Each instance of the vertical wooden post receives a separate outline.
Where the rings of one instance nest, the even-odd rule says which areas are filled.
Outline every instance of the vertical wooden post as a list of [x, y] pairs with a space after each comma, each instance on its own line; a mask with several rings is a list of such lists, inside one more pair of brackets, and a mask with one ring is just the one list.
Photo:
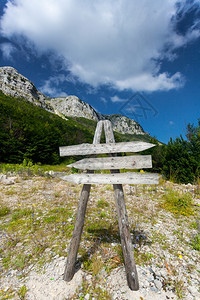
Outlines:
[[85, 184], [82, 189], [78, 206], [75, 224], [71, 241], [68, 253], [66, 266], [65, 268], [64, 275], [63, 279], [66, 281], [70, 281], [73, 277], [75, 272], [75, 265], [77, 257], [80, 241], [84, 223], [85, 214], [87, 206], [87, 204], [90, 192], [91, 185], [89, 184]]
[[[91, 187], [91, 184], [84, 184], [81, 193], [76, 217], [75, 224], [70, 245], [65, 269], [63, 279], [68, 282], [69, 280], [70, 282], [73, 277], [75, 272], [75, 266], [77, 258], [78, 251], [80, 243], [84, 222], [87, 205]], [[97, 144], [100, 143], [103, 125], [103, 121], [98, 121], [93, 141], [93, 144]], [[93, 173], [93, 171], [88, 171], [89, 173]]]
[[[128, 285], [131, 290], [135, 290], [135, 291], [139, 289], [139, 284], [136, 266], [135, 267], [135, 262], [133, 250], [133, 246], [131, 240], [131, 239], [128, 222], [128, 218], [125, 203], [124, 197], [123, 188], [121, 184], [115, 184], [113, 185], [116, 204], [118, 219], [119, 230], [121, 239], [121, 243], [123, 254], [126, 273]], [[110, 121], [106, 120], [105, 122], [104, 120], [104, 128], [106, 140], [106, 143], [110, 143], [115, 142], [114, 136], [112, 128], [112, 125]], [[111, 170], [111, 173], [119, 173], [119, 170]]]

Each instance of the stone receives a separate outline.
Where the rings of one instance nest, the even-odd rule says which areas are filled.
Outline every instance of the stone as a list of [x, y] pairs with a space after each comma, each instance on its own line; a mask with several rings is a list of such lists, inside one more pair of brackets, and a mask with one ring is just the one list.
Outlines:
[[0, 174], [0, 182], [2, 182], [6, 180], [7, 179], [7, 175], [3, 174]]
[[87, 293], [85, 296], [84, 300], [89, 300], [90, 299], [90, 295]]
[[161, 281], [160, 281], [156, 279], [155, 281], [154, 279], [154, 283], [157, 289], [160, 290], [162, 289], [162, 285]]
[[11, 178], [10, 179], [6, 179], [1, 182], [5, 185], [12, 185], [16, 182]]
[[147, 279], [149, 282], [153, 282], [154, 280], [154, 278], [152, 274], [151, 275], [147, 277]]
[[190, 293], [194, 296], [198, 293], [197, 289], [193, 286], [190, 286], [188, 289]]
[[157, 294], [158, 290], [156, 287], [150, 287], [150, 289], [152, 292], [156, 292]]

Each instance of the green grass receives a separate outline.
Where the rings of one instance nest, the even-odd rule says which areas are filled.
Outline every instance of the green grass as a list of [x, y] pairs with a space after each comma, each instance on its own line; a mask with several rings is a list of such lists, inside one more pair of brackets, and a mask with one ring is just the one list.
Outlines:
[[194, 207], [192, 199], [192, 195], [189, 193], [180, 193], [177, 191], [170, 189], [165, 193], [164, 197], [164, 200], [163, 207], [168, 210], [174, 213], [175, 214], [183, 215], [187, 216], [195, 214], [194, 213]]
[[18, 291], [17, 293], [20, 299], [21, 300], [25, 299], [26, 293], [28, 290], [24, 284]]
[[109, 207], [109, 203], [103, 199], [101, 198], [102, 199], [98, 200], [97, 205], [97, 207], [102, 208], [104, 208]]
[[[4, 269], [8, 269], [11, 268], [20, 270], [24, 269], [36, 260], [39, 262], [41, 260], [47, 261], [56, 254], [66, 255], [65, 249], [67, 244], [67, 239], [70, 239], [74, 225], [70, 222], [67, 222], [67, 219], [72, 217], [71, 208], [70, 210], [71, 204], [67, 203], [67, 207], [54, 207], [53, 209], [49, 209], [48, 213], [43, 213], [41, 209], [33, 208], [35, 209], [26, 208], [10, 209], [10, 218], [1, 223], [0, 227], [0, 231], [3, 232], [3, 245], [0, 250]], [[53, 244], [55, 246], [50, 253], [50, 258], [45, 251], [48, 248], [52, 248]], [[60, 241], [65, 240], [65, 247]], [[20, 247], [16, 246], [19, 242]]]
[[6, 207], [8, 206], [3, 206], [1, 207], [0, 208], [0, 217], [2, 217], [8, 215], [10, 212], [10, 208]]
[[191, 244], [192, 248], [198, 251], [200, 251], [200, 234], [196, 234], [196, 236], [193, 236], [195, 237], [191, 240]]
[[11, 216], [12, 217], [12, 221], [17, 221], [18, 219], [22, 219], [21, 218], [30, 216], [33, 212], [32, 209], [28, 208], [19, 209], [21, 208], [17, 209], [14, 209]]
[[29, 160], [24, 160], [22, 164], [16, 164], [4, 163], [0, 163], [0, 172], [4, 173], [5, 174], [9, 172], [13, 172], [17, 174], [24, 175], [32, 176], [33, 175], [40, 175], [44, 176], [45, 174], [45, 172], [47, 172], [51, 170], [55, 172], [65, 172], [70, 169], [65, 166], [75, 161], [72, 159], [68, 159], [70, 160], [67, 160], [61, 164], [57, 165], [50, 165], [34, 164]]
[[101, 286], [99, 286], [96, 280], [92, 280], [92, 282], [87, 282], [89, 281], [84, 280], [81, 287], [78, 288], [76, 294], [70, 299], [75, 300], [77, 299], [84, 300], [86, 295], [89, 294], [89, 300], [96, 299], [107, 300], [111, 300], [112, 298], [112, 297], [106, 290], [106, 289]]

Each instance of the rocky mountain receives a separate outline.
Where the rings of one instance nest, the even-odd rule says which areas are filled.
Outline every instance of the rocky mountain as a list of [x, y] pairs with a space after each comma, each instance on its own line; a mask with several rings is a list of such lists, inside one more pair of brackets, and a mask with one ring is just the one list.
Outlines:
[[53, 109], [56, 114], [60, 115], [60, 114], [65, 117], [69, 116], [74, 117], [82, 117], [96, 121], [98, 121], [102, 119], [102, 115], [96, 112], [89, 104], [85, 102], [80, 100], [78, 97], [74, 96], [67, 96], [69, 97], [64, 97], [52, 98], [46, 101], [48, 102], [48, 103]]
[[4, 94], [15, 97], [20, 97], [24, 98], [33, 103], [36, 105], [48, 110], [52, 110], [50, 106], [49, 108], [46, 102], [47, 97], [43, 94], [37, 90], [33, 83], [25, 77], [17, 72], [13, 67], [0, 67], [0, 89]]
[[104, 115], [104, 118], [110, 120], [115, 131], [120, 132], [124, 134], [135, 134], [140, 135], [149, 134], [145, 132], [144, 131], [140, 124], [133, 120], [125, 116], [117, 114], [112, 114], [114, 115]]
[[35, 105], [39, 106], [62, 117], [63, 118], [67, 119], [67, 117], [81, 117], [92, 120], [97, 121], [104, 119], [109, 119], [112, 123], [114, 130], [124, 134], [132, 134], [143, 135], [147, 134], [139, 124], [133, 120], [121, 115], [113, 114], [115, 115], [103, 115], [95, 111], [95, 109], [87, 103], [81, 100], [75, 96], [62, 97], [54, 98], [48, 97], [37, 90], [37, 89], [33, 83], [25, 77], [17, 72], [17, 70], [12, 67], [0, 67], [0, 89], [4, 94], [15, 97], [21, 97], [26, 99]]

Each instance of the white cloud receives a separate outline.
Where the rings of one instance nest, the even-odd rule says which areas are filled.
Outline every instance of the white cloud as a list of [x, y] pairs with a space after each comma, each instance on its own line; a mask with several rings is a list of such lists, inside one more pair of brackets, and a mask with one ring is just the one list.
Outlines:
[[100, 97], [100, 100], [105, 104], [107, 104], [108, 101], [107, 100], [105, 97]]
[[53, 97], [67, 97], [68, 95], [67, 93], [63, 91], [58, 87], [61, 82], [67, 81], [68, 78], [69, 77], [62, 74], [59, 76], [53, 76], [49, 78], [49, 79], [45, 81], [43, 85], [39, 87], [39, 90], [46, 95]]
[[116, 81], [116, 87], [117, 87], [121, 90], [127, 89], [131, 86], [133, 90], [143, 91], [144, 90], [148, 91], [165, 90], [169, 90], [183, 86], [184, 82], [184, 78], [182, 76], [178, 71], [177, 73], [170, 77], [167, 73], [162, 73], [158, 75], [154, 76], [152, 74], [148, 73], [144, 73], [140, 75], [129, 78], [124, 80]]
[[127, 99], [123, 99], [119, 97], [116, 95], [110, 98], [113, 103], [118, 103], [116, 102], [120, 103], [118, 102], [123, 102], [127, 101]]
[[5, 59], [9, 59], [12, 60], [12, 56], [15, 51], [16, 51], [16, 47], [14, 47], [11, 43], [5, 42], [6, 43], [1, 43], [0, 45], [0, 49], [2, 52], [3, 56]]
[[[52, 49], [59, 57], [63, 57], [63, 62], [68, 70], [81, 81], [96, 87], [103, 84], [109, 84], [121, 90], [128, 89], [143, 91], [168, 90], [182, 86], [183, 78], [179, 72], [173, 74], [161, 73], [158, 60], [163, 58], [174, 59], [173, 50], [183, 46], [199, 37], [200, 33], [194, 23], [184, 35], [176, 33], [173, 25], [178, 9], [177, 0], [156, 0], [152, 1], [144, 0], [139, 1], [133, 0], [88, 0], [84, 1], [78, 0], [33, 0], [29, 1], [19, 0], [9, 0], [1, 22], [1, 31], [3, 35], [10, 38], [15, 37], [25, 37], [33, 43], [40, 54]], [[184, 0], [179, 5], [182, 9], [188, 1]]]

